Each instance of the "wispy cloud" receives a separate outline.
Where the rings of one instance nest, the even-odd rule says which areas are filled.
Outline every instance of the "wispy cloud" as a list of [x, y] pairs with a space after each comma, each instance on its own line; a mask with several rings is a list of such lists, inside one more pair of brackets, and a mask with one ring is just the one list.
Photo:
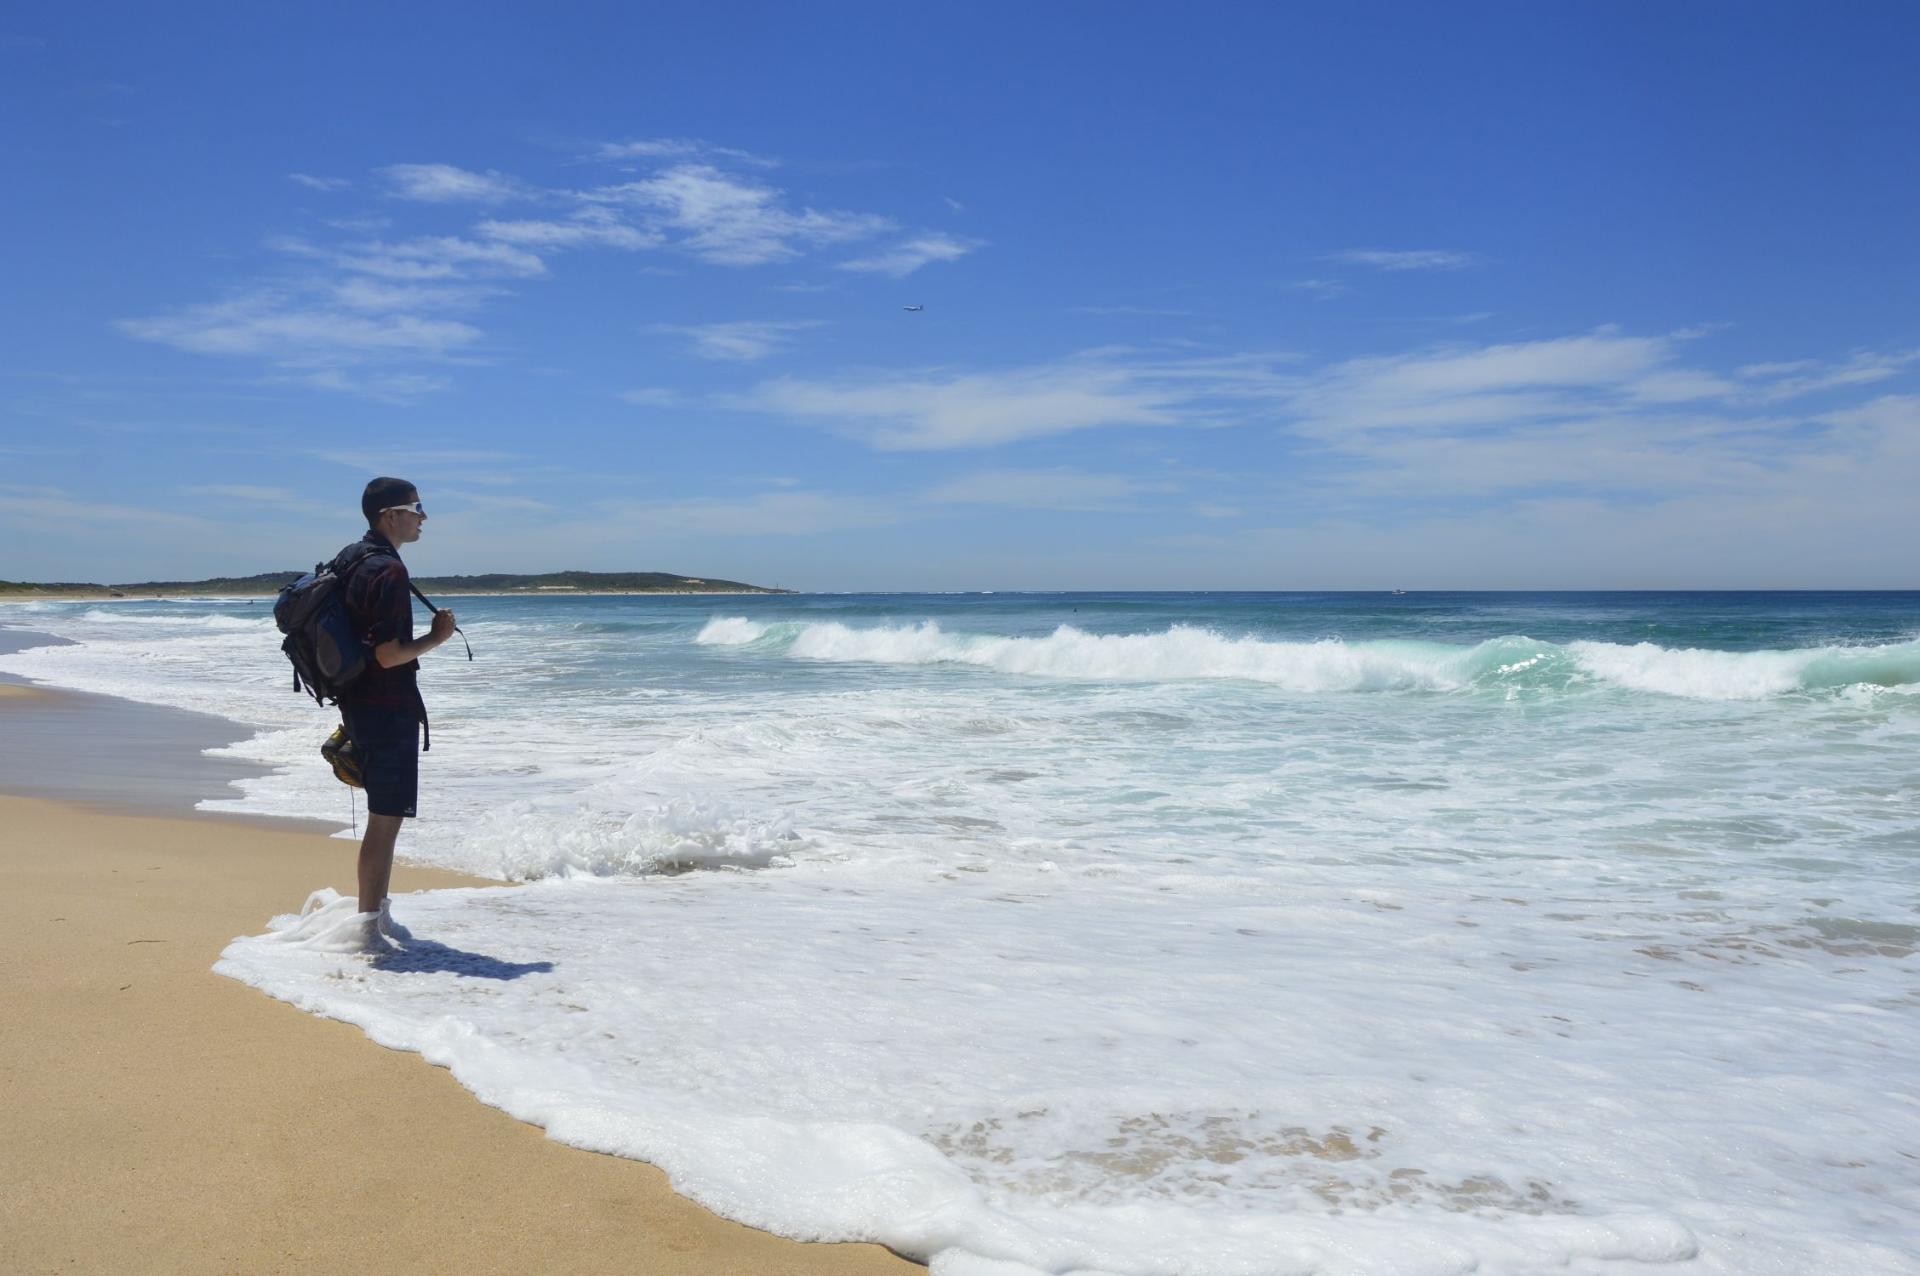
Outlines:
[[511, 485], [525, 476], [531, 464], [530, 458], [509, 452], [485, 449], [412, 447], [370, 443], [348, 450], [317, 448], [305, 454], [311, 458], [362, 474], [373, 473], [397, 474], [424, 480], [427, 475], [469, 483]]
[[348, 309], [358, 311], [390, 312], [463, 311], [478, 305], [494, 291], [482, 285], [466, 283], [430, 283], [396, 282], [384, 278], [352, 275], [327, 285], [327, 293], [334, 302]]
[[1317, 278], [1298, 280], [1289, 286], [1294, 290], [1304, 292], [1319, 300], [1333, 300], [1353, 293], [1353, 287], [1340, 281]]
[[[1749, 365], [1733, 377], [1680, 363], [1684, 337], [1634, 337], [1609, 329], [1583, 336], [1475, 347], [1454, 347], [1343, 362], [1310, 372], [1279, 404], [1281, 428], [1320, 448], [1322, 501], [1343, 489], [1364, 500], [1389, 491], [1408, 507], [1428, 509], [1457, 500], [1517, 502], [1552, 493], [1596, 500], [1692, 499], [1706, 492], [1788, 493], [1797, 482], [1826, 484], [1837, 469], [1862, 485], [1920, 468], [1920, 442], [1901, 451], [1902, 426], [1920, 417], [1889, 395], [1873, 413], [1810, 416], [1780, 411], [1768, 386], [1784, 379], [1828, 382], [1824, 364]], [[1843, 383], [1856, 386], [1899, 364], [1898, 356], [1858, 356], [1844, 367], [1877, 375]]]
[[181, 490], [189, 494], [214, 496], [260, 503], [290, 502], [297, 499], [294, 493], [288, 488], [253, 485], [230, 485], [203, 485], [183, 487]]
[[868, 496], [807, 490], [775, 490], [743, 498], [698, 498], [611, 505], [591, 525], [590, 537], [597, 539], [622, 533], [642, 533], [655, 538], [781, 536], [808, 535], [869, 528], [898, 522], [903, 514], [895, 502]]
[[103, 524], [122, 532], [129, 528], [165, 532], [186, 530], [204, 533], [212, 531], [216, 524], [205, 518], [145, 507], [77, 499], [58, 488], [22, 488], [0, 486], [0, 519], [19, 526], [23, 520], [43, 531], [47, 525], [57, 525], [68, 531], [100, 531]]
[[1324, 260], [1351, 265], [1364, 266], [1391, 272], [1429, 270], [1456, 270], [1475, 263], [1477, 257], [1468, 252], [1452, 250], [1406, 250], [1348, 249], [1327, 254]]
[[273, 247], [314, 267], [308, 277], [260, 285], [215, 302], [183, 307], [166, 314], [121, 320], [117, 327], [128, 336], [202, 354], [258, 357], [277, 368], [263, 383], [355, 394], [385, 402], [406, 403], [449, 386], [445, 372], [393, 367], [402, 363], [442, 363], [481, 340], [482, 332], [468, 318], [500, 289], [498, 281], [544, 272], [541, 258], [509, 244], [438, 236], [396, 241], [361, 241], [323, 246], [290, 237], [272, 241]]
[[367, 235], [376, 234], [389, 228], [392, 224], [392, 219], [388, 217], [368, 214], [324, 219], [323, 224], [332, 229], [359, 235]]
[[653, 331], [686, 336], [692, 340], [694, 353], [702, 358], [725, 361], [750, 362], [764, 358], [787, 346], [798, 333], [823, 326], [823, 320], [795, 321], [741, 321], [694, 325], [655, 325]]
[[493, 171], [475, 172], [444, 163], [409, 163], [385, 166], [377, 171], [388, 181], [390, 194], [397, 198], [422, 202], [445, 203], [465, 202], [496, 203], [523, 197], [527, 192], [518, 181]]
[[476, 228], [476, 232], [486, 238], [532, 249], [570, 249], [588, 247], [608, 247], [634, 251], [656, 247], [665, 240], [659, 232], [630, 225], [604, 206], [587, 206], [560, 220], [483, 220]]
[[664, 387], [646, 387], [628, 390], [621, 393], [620, 399], [635, 406], [654, 407], [679, 407], [689, 403], [689, 396], [678, 390]]
[[1179, 391], [1152, 382], [1131, 370], [1096, 361], [1075, 362], [994, 373], [905, 376], [826, 382], [786, 378], [766, 382], [747, 393], [727, 400], [730, 406], [803, 420], [823, 421], [886, 449], [919, 450], [979, 447], [1097, 427], [1174, 425], [1181, 422]]
[[451, 379], [446, 376], [410, 372], [392, 373], [370, 373], [348, 372], [335, 367], [312, 372], [269, 378], [280, 384], [295, 384], [331, 391], [349, 393], [386, 403], [406, 404], [428, 395], [439, 393], [451, 387]]
[[1310, 432], [1328, 437], [1368, 430], [1401, 430], [1503, 425], [1566, 415], [1589, 405], [1586, 396], [1600, 391], [1625, 396], [1657, 374], [1664, 375], [1674, 347], [1670, 339], [1635, 337], [1603, 332], [1594, 335], [1505, 345], [1449, 348], [1397, 356], [1352, 359], [1333, 365], [1307, 380], [1291, 398], [1290, 406]]
[[[1302, 483], [1316, 512], [1377, 509], [1384, 494], [1407, 519], [1469, 502], [1502, 509], [1551, 498], [1626, 503], [1745, 491], [1787, 501], [1797, 481], [1832, 487], [1839, 471], [1865, 493], [1920, 479], [1920, 395], [1884, 395], [1869, 405], [1811, 415], [1780, 410], [1787, 393], [1857, 390], [1920, 365], [1920, 354], [1858, 354], [1840, 362], [1782, 361], [1726, 374], [1693, 361], [1698, 348], [1678, 334], [1640, 335], [1604, 328], [1588, 333], [1526, 341], [1449, 344], [1315, 365], [1268, 353], [1169, 356], [1165, 351], [1117, 347], [1027, 368], [772, 379], [719, 404], [833, 430], [887, 450], [984, 449], [1078, 431], [1194, 427], [1260, 429], [1284, 443]], [[1157, 488], [1155, 476], [1002, 468], [961, 476], [922, 496], [936, 501], [1117, 508]], [[1245, 517], [1238, 502], [1200, 501], [1189, 512], [1207, 520]]]
[[[336, 506], [300, 496], [290, 489], [282, 487], [242, 484], [213, 484], [181, 487], [180, 491], [186, 495], [198, 498], [211, 498], [219, 502], [237, 502], [243, 505], [258, 505], [277, 512], [295, 512], [322, 516], [339, 512]], [[206, 501], [195, 501], [196, 505], [204, 506]]]
[[638, 159], [685, 159], [702, 158], [727, 160], [759, 167], [777, 167], [780, 162], [740, 149], [717, 145], [700, 139], [684, 138], [657, 138], [604, 143], [595, 152], [596, 158], [611, 162]]
[[335, 310], [301, 308], [293, 299], [262, 295], [206, 305], [188, 307], [169, 315], [122, 321], [118, 326], [131, 336], [194, 352], [212, 354], [261, 354], [298, 361], [336, 353], [397, 352], [413, 354], [441, 354], [479, 339], [479, 330], [461, 322], [402, 314], [374, 315]]
[[324, 177], [295, 172], [288, 174], [289, 180], [297, 184], [312, 190], [327, 192], [349, 189], [352, 184], [348, 179]]
[[1920, 359], [1920, 350], [1890, 353], [1863, 351], [1840, 363], [1825, 363], [1811, 359], [1746, 365], [1736, 370], [1739, 376], [1752, 383], [1753, 392], [1763, 401], [1772, 402], [1814, 394], [1832, 389], [1871, 384], [1893, 377]]
[[930, 263], [956, 260], [975, 250], [980, 245], [973, 241], [965, 241], [940, 233], [929, 233], [903, 241], [871, 256], [838, 263], [841, 270], [883, 274], [896, 278], [901, 278]]
[[[405, 203], [494, 205], [516, 200], [539, 206], [529, 216], [481, 215], [464, 234], [385, 234], [390, 219], [360, 216], [327, 222], [342, 238], [280, 236], [268, 245], [304, 264], [304, 275], [278, 269], [220, 299], [118, 323], [126, 335], [201, 354], [248, 355], [268, 360], [281, 371], [272, 380], [402, 402], [444, 386], [450, 354], [480, 342], [479, 312], [514, 296], [510, 284], [549, 275], [549, 259], [564, 252], [662, 250], [708, 265], [750, 268], [898, 233], [894, 220], [877, 213], [800, 207], [760, 175], [745, 176], [724, 166], [770, 168], [771, 160], [695, 138], [654, 138], [605, 143], [593, 158], [634, 166], [642, 177], [587, 189], [539, 188], [496, 170], [474, 170], [446, 163], [397, 163], [373, 170], [399, 225], [418, 220]], [[746, 322], [675, 328], [702, 357], [745, 362], [766, 357], [810, 325], [806, 322]], [[928, 231], [842, 264], [848, 269], [903, 276], [930, 262], [955, 260], [977, 244]], [[351, 185], [344, 179], [293, 172], [288, 179], [309, 190], [336, 191]], [[393, 367], [406, 360], [443, 365], [432, 369]], [[679, 273], [664, 265], [636, 265], [642, 272]]]
[[707, 164], [676, 164], [653, 177], [583, 193], [582, 198], [606, 206], [632, 208], [679, 249], [710, 263], [729, 266], [752, 266], [794, 258], [804, 249], [871, 237], [892, 229], [891, 219], [873, 214], [789, 208], [780, 189], [737, 178]]
[[537, 255], [505, 242], [479, 242], [454, 236], [432, 236], [394, 242], [368, 242], [311, 254], [325, 258], [342, 269], [397, 280], [441, 280], [467, 278], [477, 274], [528, 278], [546, 273], [545, 262]]
[[1067, 313], [1112, 317], [1193, 317], [1197, 312], [1185, 309], [1118, 304], [1114, 305], [1086, 305], [1067, 307]]
[[1133, 509], [1142, 494], [1174, 490], [1174, 484], [1150, 483], [1126, 474], [1090, 472], [1067, 467], [1044, 469], [1001, 469], [980, 471], [958, 477], [922, 493], [925, 500], [940, 503], [1003, 505], [1023, 508], [1080, 511], [1117, 511]]

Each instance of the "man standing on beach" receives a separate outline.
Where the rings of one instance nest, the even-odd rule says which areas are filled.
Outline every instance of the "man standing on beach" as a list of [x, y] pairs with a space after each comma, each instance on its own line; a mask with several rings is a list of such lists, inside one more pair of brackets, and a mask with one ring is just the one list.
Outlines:
[[344, 600], [347, 617], [371, 650], [366, 672], [339, 697], [339, 708], [361, 770], [370, 815], [358, 858], [359, 909], [371, 943], [390, 934], [404, 938], [389, 917], [387, 895], [395, 847], [403, 820], [416, 815], [420, 730], [427, 718], [417, 684], [418, 657], [444, 644], [455, 630], [452, 610], [436, 610], [426, 637], [413, 638], [410, 577], [397, 548], [419, 540], [426, 516], [416, 487], [402, 478], [378, 477], [366, 484], [361, 505], [369, 529], [361, 541], [343, 550], [341, 555], [363, 555], [347, 571]]

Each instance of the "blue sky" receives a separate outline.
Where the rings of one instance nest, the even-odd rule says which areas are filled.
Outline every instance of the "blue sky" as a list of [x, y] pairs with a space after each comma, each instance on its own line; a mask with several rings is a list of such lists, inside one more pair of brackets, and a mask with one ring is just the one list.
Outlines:
[[0, 243], [0, 578], [118, 580], [284, 569], [325, 556], [355, 532], [359, 486], [378, 472], [418, 482], [431, 514], [415, 571], [665, 570], [814, 589], [1914, 587], [1912, 499], [1920, 473], [1920, 255], [1915, 249], [1918, 11], [1907, 5], [856, 5], [22, 5], [0, 17]]

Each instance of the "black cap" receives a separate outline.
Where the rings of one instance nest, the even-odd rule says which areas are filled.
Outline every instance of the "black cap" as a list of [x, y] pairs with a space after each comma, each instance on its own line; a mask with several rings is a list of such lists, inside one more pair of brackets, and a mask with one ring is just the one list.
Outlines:
[[398, 505], [410, 503], [419, 499], [416, 486], [403, 479], [383, 476], [372, 479], [364, 489], [361, 506], [369, 526], [375, 524], [382, 510]]

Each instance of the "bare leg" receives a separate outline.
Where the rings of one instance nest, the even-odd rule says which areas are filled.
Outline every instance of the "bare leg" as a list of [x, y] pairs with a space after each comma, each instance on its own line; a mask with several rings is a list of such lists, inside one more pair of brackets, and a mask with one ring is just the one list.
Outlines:
[[358, 859], [359, 911], [363, 913], [378, 912], [388, 892], [397, 837], [405, 818], [400, 816], [369, 814]]

